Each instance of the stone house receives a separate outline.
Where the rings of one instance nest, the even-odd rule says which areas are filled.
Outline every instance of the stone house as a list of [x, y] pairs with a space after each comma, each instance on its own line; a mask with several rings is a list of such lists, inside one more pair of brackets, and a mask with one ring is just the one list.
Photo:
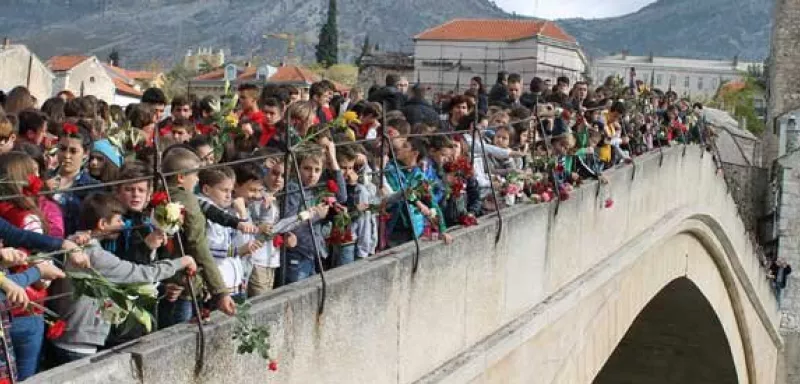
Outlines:
[[72, 55], [54, 56], [47, 61], [48, 66], [55, 76], [53, 83], [53, 94], [57, 93], [63, 90], [67, 90], [76, 95], [93, 95], [100, 99], [105, 101], [110, 104], [114, 104], [117, 87], [112, 77], [108, 72], [103, 64], [94, 56]]
[[488, 87], [494, 84], [497, 72], [503, 70], [521, 75], [527, 85], [534, 76], [552, 80], [560, 76], [566, 76], [574, 82], [582, 78], [587, 66], [587, 60], [578, 42], [552, 21], [541, 20], [494, 19], [456, 19], [424, 31], [414, 37], [414, 66], [417, 78], [422, 83], [431, 85], [435, 91], [454, 90], [461, 92], [468, 88], [470, 77], [481, 76]]
[[53, 81], [55, 77], [48, 67], [32, 52], [24, 45], [16, 44], [12, 45], [9, 39], [5, 38], [0, 48], [0, 90], [7, 92], [18, 86], [23, 86], [27, 87], [40, 104], [53, 94]]
[[107, 73], [113, 80], [115, 87], [115, 91], [113, 104], [124, 107], [130, 104], [139, 102], [143, 93], [144, 89], [154, 85], [145, 79], [155, 79], [157, 74], [151, 72], [141, 71], [132, 71], [104, 63], [103, 66]]

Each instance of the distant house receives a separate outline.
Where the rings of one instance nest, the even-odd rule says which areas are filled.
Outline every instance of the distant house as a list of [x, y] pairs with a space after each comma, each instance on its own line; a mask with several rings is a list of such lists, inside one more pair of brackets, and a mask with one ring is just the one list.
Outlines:
[[456, 19], [427, 30], [415, 36], [414, 62], [415, 76], [422, 83], [433, 85], [433, 89], [462, 91], [468, 87], [470, 78], [474, 76], [481, 76], [487, 86], [492, 86], [498, 72], [502, 70], [521, 75], [524, 83], [529, 83], [534, 76], [550, 80], [564, 75], [574, 81], [580, 80], [587, 67], [587, 60], [578, 42], [554, 22], [544, 20], [495, 19]]
[[[268, 84], [285, 85], [292, 85], [300, 90], [302, 99], [308, 99], [310, 85], [322, 79], [319, 75], [304, 67], [297, 65], [287, 65], [276, 67], [266, 65], [258, 67], [246, 65], [240, 66], [233, 63], [229, 63], [208, 73], [197, 76], [189, 82], [189, 93], [201, 98], [209, 95], [219, 97], [223, 94], [225, 83], [229, 81], [230, 87], [237, 87], [241, 84], [249, 83], [260, 85]], [[337, 88], [340, 92], [347, 92], [348, 88], [342, 85], [336, 84]]]
[[386, 75], [390, 73], [406, 77], [412, 84], [416, 81], [414, 70], [414, 59], [413, 54], [400, 52], [373, 52], [363, 57], [359, 68], [358, 83], [361, 87], [367, 88], [375, 84], [384, 85]]
[[7, 92], [18, 86], [26, 86], [37, 100], [40, 104], [52, 95], [52, 91], [54, 75], [44, 63], [32, 52], [24, 45], [12, 45], [9, 39], [4, 39], [3, 43], [0, 47], [0, 90]]
[[94, 56], [72, 55], [56, 56], [50, 58], [46, 63], [55, 76], [53, 83], [53, 93], [57, 93], [63, 90], [68, 90], [76, 95], [92, 95], [113, 105], [115, 100], [117, 85], [102, 63]]
[[149, 85], [142, 85], [136, 78], [140, 71], [131, 71], [108, 64], [102, 64], [108, 74], [113, 80], [115, 88], [114, 100], [112, 104], [123, 106], [123, 107], [133, 103], [138, 103], [144, 91]]

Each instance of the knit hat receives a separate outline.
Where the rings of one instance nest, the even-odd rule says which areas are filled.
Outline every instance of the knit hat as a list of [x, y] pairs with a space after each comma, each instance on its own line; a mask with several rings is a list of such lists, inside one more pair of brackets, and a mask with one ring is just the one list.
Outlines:
[[107, 139], [102, 139], [94, 142], [92, 150], [94, 152], [98, 152], [102, 154], [117, 167], [120, 168], [123, 164], [124, 160], [120, 150], [115, 146]]

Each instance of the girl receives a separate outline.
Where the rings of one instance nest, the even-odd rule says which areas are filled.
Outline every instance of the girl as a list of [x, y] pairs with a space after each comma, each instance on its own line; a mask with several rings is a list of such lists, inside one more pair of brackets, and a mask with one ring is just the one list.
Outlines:
[[[39, 189], [35, 184], [38, 179], [38, 166], [34, 160], [26, 154], [21, 152], [11, 152], [0, 155], [0, 180], [4, 180], [0, 185], [0, 194], [7, 196], [14, 195], [25, 195], [13, 199], [0, 201], [0, 216], [18, 228], [42, 234], [48, 233], [48, 226], [38, 205], [37, 196]], [[13, 343], [16, 357], [18, 380], [22, 380], [36, 373], [44, 336], [44, 319], [41, 312], [18, 308], [11, 310], [12, 320], [10, 335]], [[25, 293], [31, 301], [43, 302], [47, 296], [47, 282], [40, 280], [32, 285], [25, 288]], [[27, 270], [26, 266], [13, 271], [20, 272]]]
[[[52, 178], [48, 180], [47, 184], [50, 189], [58, 191], [78, 187], [82, 187], [99, 183], [83, 168], [88, 159], [89, 150], [92, 146], [91, 131], [85, 127], [81, 121], [78, 125], [64, 123], [63, 134], [59, 142], [59, 166]], [[65, 218], [65, 236], [73, 235], [77, 231], [80, 211], [80, 205], [83, 198], [92, 191], [86, 190], [67, 191], [53, 195], [54, 200], [60, 204]]]
[[123, 157], [119, 149], [115, 146], [107, 139], [103, 139], [94, 142], [89, 158], [88, 169], [90, 176], [99, 181], [104, 182], [108, 182], [117, 180], [119, 175], [120, 169], [123, 164]]
[[[236, 248], [235, 243], [243, 244], [242, 233], [234, 229], [207, 220], [206, 226], [207, 230], [208, 246], [228, 290], [230, 290], [232, 296], [244, 295], [243, 285], [246, 272], [241, 257], [250, 255], [263, 245], [254, 240], [246, 243], [242, 247]], [[199, 172], [199, 185], [202, 193], [197, 197], [201, 202], [207, 202], [219, 208], [231, 211], [232, 201], [232, 194], [234, 189], [235, 177], [234, 171], [229, 167], [222, 167], [213, 169], [206, 169]], [[240, 217], [247, 217], [248, 212], [239, 212]]]

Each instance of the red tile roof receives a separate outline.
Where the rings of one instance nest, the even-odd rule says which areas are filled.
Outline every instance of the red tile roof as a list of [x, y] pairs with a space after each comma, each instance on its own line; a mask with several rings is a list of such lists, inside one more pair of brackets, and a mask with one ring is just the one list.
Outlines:
[[138, 97], [140, 97], [144, 94], [130, 85], [124, 82], [121, 78], [116, 77], [113, 79], [116, 89], [116, 93], [121, 94]]
[[539, 35], [553, 39], [572, 43], [576, 42], [575, 38], [569, 35], [554, 22], [546, 20], [493, 19], [455, 19], [427, 30], [415, 36], [415, 40], [444, 40], [467, 41], [514, 41], [534, 37]]
[[79, 64], [89, 59], [89, 56], [77, 55], [67, 55], [63, 56], [56, 56], [52, 57], [47, 61], [47, 65], [51, 70], [56, 72], [61, 71], [67, 71], [73, 68]]
[[104, 67], [112, 72], [115, 76], [119, 76], [124, 77], [131, 80], [151, 80], [157, 77], [157, 73], [148, 71], [144, 71], [130, 70], [103, 63]]
[[304, 67], [292, 65], [285, 66], [279, 67], [278, 68], [277, 72], [271, 76], [268, 80], [272, 82], [303, 82], [310, 84], [321, 80], [320, 76]]

